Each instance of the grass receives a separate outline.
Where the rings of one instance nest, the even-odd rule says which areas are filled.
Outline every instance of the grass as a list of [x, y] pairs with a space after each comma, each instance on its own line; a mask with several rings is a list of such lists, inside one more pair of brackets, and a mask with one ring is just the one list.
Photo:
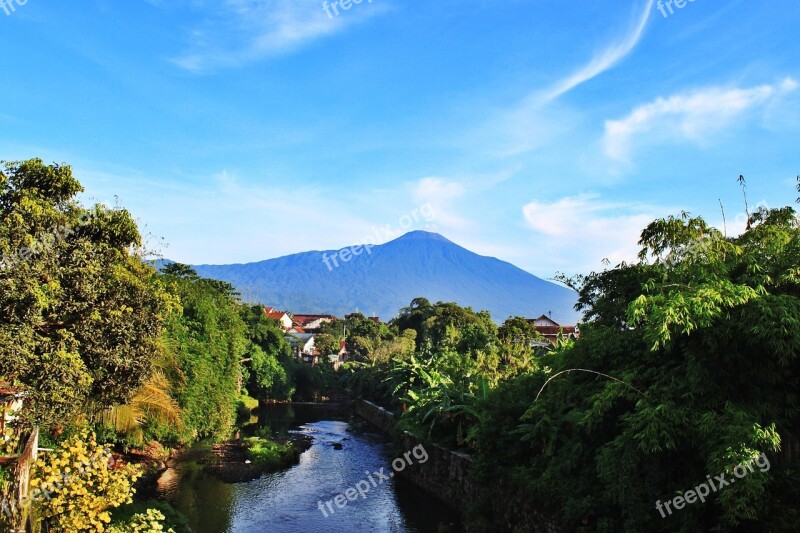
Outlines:
[[259, 401], [246, 395], [247, 394], [242, 394], [239, 398], [237, 402], [237, 413], [239, 418], [246, 418], [250, 416], [251, 412], [259, 407]]
[[257, 437], [252, 437], [244, 440], [245, 447], [247, 448], [247, 454], [250, 460], [271, 470], [285, 467], [294, 463], [297, 459], [298, 455], [296, 450], [291, 443], [280, 444], [268, 439]]

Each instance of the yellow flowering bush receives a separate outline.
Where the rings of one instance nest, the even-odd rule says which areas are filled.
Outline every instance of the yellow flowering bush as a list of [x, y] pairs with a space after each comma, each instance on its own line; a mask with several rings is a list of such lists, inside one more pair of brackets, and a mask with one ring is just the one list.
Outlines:
[[109, 510], [131, 502], [134, 493], [133, 484], [141, 475], [141, 470], [133, 465], [116, 465], [110, 451], [97, 443], [95, 434], [86, 430], [62, 442], [58, 449], [45, 455], [36, 464], [35, 472], [31, 485], [32, 491], [31, 496], [39, 515], [48, 520], [52, 531], [63, 532], [102, 532], [107, 531], [111, 518]]
[[6, 427], [0, 438], [0, 457], [14, 457], [19, 454], [20, 442], [20, 435], [14, 431], [12, 427]]

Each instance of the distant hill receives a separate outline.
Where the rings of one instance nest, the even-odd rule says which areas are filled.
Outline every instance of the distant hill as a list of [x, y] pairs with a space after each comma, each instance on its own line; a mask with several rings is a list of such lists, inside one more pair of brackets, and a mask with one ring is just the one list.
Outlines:
[[367, 315], [390, 319], [417, 297], [425, 297], [432, 302], [443, 301], [453, 302], [479, 310], [488, 310], [498, 323], [511, 316], [535, 317], [551, 313], [554, 320], [565, 325], [576, 324], [579, 315], [572, 309], [578, 298], [574, 291], [541, 279], [506, 262], [476, 254], [434, 233], [414, 231], [386, 244], [375, 247], [343, 263], [338, 251], [313, 251], [250, 264], [217, 266], [193, 266], [201, 276], [229, 282], [241, 291], [245, 300], [264, 304], [295, 313], [330, 314], [341, 316], [357, 310]]

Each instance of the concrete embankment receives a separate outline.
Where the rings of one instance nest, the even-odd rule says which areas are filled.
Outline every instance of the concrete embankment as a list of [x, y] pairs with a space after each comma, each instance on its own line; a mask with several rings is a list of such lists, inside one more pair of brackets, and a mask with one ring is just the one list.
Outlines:
[[397, 474], [421, 489], [435, 496], [457, 511], [464, 521], [468, 532], [479, 530], [470, 525], [469, 507], [483, 497], [491, 510], [493, 524], [505, 526], [501, 531], [544, 533], [556, 533], [560, 531], [555, 522], [533, 507], [533, 502], [518, 490], [513, 489], [501, 481], [492, 484], [491, 493], [487, 495], [487, 487], [481, 486], [471, 477], [473, 461], [469, 455], [422, 442], [411, 434], [397, 429], [397, 422], [393, 413], [371, 402], [360, 400], [356, 402], [356, 414], [379, 430], [394, 437], [403, 450], [412, 450], [422, 443], [430, 458], [423, 464], [414, 464]]

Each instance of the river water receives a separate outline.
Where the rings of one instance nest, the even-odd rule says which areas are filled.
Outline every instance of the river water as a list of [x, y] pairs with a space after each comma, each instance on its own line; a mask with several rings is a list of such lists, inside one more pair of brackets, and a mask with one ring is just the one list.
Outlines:
[[[433, 497], [394, 477], [372, 488], [365, 498], [348, 501], [344, 510], [333, 505], [333, 514], [324, 504], [367, 478], [367, 474], [379, 471], [391, 472], [391, 463], [398, 452], [386, 437], [364, 430], [350, 422], [350, 413], [342, 409], [325, 405], [280, 405], [270, 407], [253, 420], [245, 432], [267, 427], [275, 436], [290, 431], [305, 433], [313, 438], [313, 446], [301, 455], [299, 465], [248, 483], [226, 484], [203, 472], [199, 460], [205, 453], [196, 449], [163, 474], [158, 482], [158, 496], [167, 501], [188, 517], [194, 533], [256, 533], [415, 532], [460, 531], [455, 514]], [[319, 510], [319, 501], [327, 512]]]

